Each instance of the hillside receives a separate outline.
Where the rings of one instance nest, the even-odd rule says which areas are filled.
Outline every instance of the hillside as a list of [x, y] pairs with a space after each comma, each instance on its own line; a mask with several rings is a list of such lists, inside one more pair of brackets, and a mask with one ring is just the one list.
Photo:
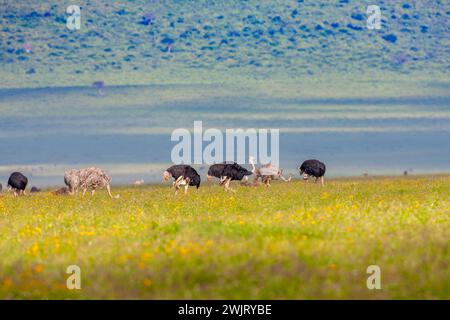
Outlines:
[[449, 19], [450, 9], [443, 1], [378, 1], [383, 17], [381, 30], [367, 30], [366, 25], [368, 1], [277, 1], [277, 5], [269, 1], [133, 1], [112, 2], [107, 0], [77, 1], [81, 6], [81, 30], [71, 31], [66, 28], [66, 7], [71, 3], [64, 1], [42, 3], [40, 0], [20, 1], [1, 0], [0, 51], [0, 87], [89, 86], [95, 81], [103, 81], [108, 85], [173, 83], [246, 83], [254, 81], [281, 81], [305, 84], [326, 81], [336, 86], [344, 87], [348, 83], [360, 80], [359, 87], [367, 90], [384, 82], [385, 87], [403, 81], [414, 90], [414, 85], [448, 86]]

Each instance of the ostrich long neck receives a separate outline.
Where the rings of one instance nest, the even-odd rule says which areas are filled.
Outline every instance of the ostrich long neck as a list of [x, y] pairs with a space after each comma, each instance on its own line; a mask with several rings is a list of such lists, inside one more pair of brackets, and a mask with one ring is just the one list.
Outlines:
[[253, 160], [253, 157], [250, 157], [249, 160], [249, 162], [252, 167], [252, 173], [255, 174], [256, 170], [255, 164]]

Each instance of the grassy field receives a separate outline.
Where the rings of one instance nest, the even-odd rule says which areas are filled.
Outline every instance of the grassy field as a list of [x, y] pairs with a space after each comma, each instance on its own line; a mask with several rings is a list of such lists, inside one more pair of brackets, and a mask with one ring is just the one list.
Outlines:
[[[264, 299], [361, 298], [365, 299], [450, 298], [449, 248], [450, 228], [450, 177], [375, 178], [330, 180], [325, 187], [296, 181], [289, 184], [275, 183], [270, 189], [237, 187], [237, 194], [227, 194], [216, 185], [205, 184], [197, 193], [193, 190], [187, 195], [175, 196], [168, 186], [123, 187], [113, 189], [122, 196], [111, 201], [103, 191], [92, 198], [55, 196], [45, 192], [30, 197], [14, 198], [10, 195], [0, 196], [0, 298], [36, 298], [40, 299], [71, 298], [147, 298], [152, 299], [187, 298]], [[81, 268], [81, 290], [66, 289], [66, 267], [73, 264]], [[381, 268], [382, 290], [367, 290], [367, 266], [376, 264]]]

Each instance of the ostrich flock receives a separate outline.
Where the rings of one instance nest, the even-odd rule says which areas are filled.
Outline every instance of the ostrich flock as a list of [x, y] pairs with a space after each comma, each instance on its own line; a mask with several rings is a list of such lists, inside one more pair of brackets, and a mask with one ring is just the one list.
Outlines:
[[[230, 186], [231, 181], [240, 181], [242, 186], [257, 186], [261, 183], [269, 188], [272, 180], [281, 180], [285, 182], [290, 182], [292, 178], [291, 174], [287, 180], [283, 175], [283, 170], [271, 164], [266, 164], [256, 167], [254, 158], [250, 157], [249, 162], [253, 170], [250, 171], [235, 162], [230, 163], [226, 162], [210, 165], [207, 175], [207, 180], [210, 181], [214, 178], [218, 178], [221, 186], [223, 186], [226, 192], [236, 192]], [[113, 196], [111, 192], [111, 178], [104, 170], [93, 167], [82, 169], [73, 169], [65, 172], [64, 179], [66, 186], [53, 191], [53, 194], [58, 195], [68, 194], [73, 195], [81, 191], [83, 196], [90, 189], [92, 197], [97, 189], [105, 188], [111, 198], [119, 198], [119, 195]], [[173, 165], [163, 172], [163, 180], [166, 181], [173, 179], [173, 185], [176, 195], [180, 189], [183, 185], [185, 194], [188, 192], [189, 186], [194, 186], [198, 189], [200, 187], [201, 177], [192, 166], [180, 164], [182, 165]], [[314, 177], [316, 183], [320, 180], [322, 187], [324, 184], [324, 177], [326, 169], [325, 164], [318, 160], [313, 159], [304, 161], [298, 169], [304, 181], [308, 181], [310, 177]], [[10, 176], [8, 182], [8, 193], [11, 189], [15, 196], [26, 195], [25, 190], [29, 181], [26, 176], [19, 172], [13, 172]], [[38, 188], [32, 187], [29, 193], [40, 192]], [[253, 175], [253, 183], [249, 182], [249, 175]], [[3, 187], [0, 183], [0, 193]]]

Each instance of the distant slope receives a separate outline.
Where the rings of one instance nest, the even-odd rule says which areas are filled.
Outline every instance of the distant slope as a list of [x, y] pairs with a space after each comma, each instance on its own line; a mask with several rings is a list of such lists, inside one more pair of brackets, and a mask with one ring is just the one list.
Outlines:
[[82, 30], [71, 31], [66, 28], [66, 7], [72, 2], [63, 1], [44, 3], [39, 0], [18, 1], [4, 0], [1, 4], [0, 49], [0, 87], [24, 87], [88, 85], [97, 80], [116, 85], [130, 84], [231, 82], [269, 79], [306, 82], [310, 79], [359, 79], [376, 80], [409, 79], [443, 82], [448, 81], [450, 47], [448, 38], [450, 9], [446, 1], [375, 1], [381, 6], [383, 21], [381, 30], [368, 30], [366, 8], [373, 2], [344, 0], [336, 1], [236, 1], [132, 1], [87, 0], [76, 2], [82, 6]]

